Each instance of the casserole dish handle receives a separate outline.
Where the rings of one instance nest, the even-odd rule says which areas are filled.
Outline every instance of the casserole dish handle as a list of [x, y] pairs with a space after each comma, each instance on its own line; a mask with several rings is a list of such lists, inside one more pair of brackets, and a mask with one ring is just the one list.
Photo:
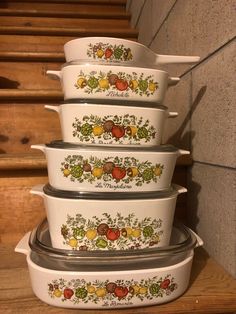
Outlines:
[[194, 247], [199, 247], [203, 246], [204, 243], [202, 239], [191, 229], [188, 230], [196, 237], [197, 241], [196, 246]]
[[186, 193], [187, 191], [187, 189], [186, 188], [176, 184], [173, 184], [174, 187], [178, 193], [179, 194]]
[[38, 149], [45, 153], [45, 148], [47, 147], [43, 144], [39, 144], [37, 145], [31, 145], [31, 148], [34, 149]]
[[31, 251], [28, 243], [29, 241], [30, 233], [32, 232], [28, 232], [28, 234], [27, 232], [21, 240], [20, 240], [15, 248], [15, 252], [20, 253], [24, 253], [22, 254], [28, 255], [30, 252]]
[[178, 63], [186, 64], [197, 63], [200, 59], [200, 57], [198, 56], [185, 56], [167, 55], [156, 55], [156, 59], [155, 63], [158, 64], [180, 64]]
[[31, 194], [38, 195], [42, 197], [44, 196], [43, 186], [45, 185], [41, 184], [39, 185], [37, 185], [33, 187], [32, 188], [30, 191]]
[[179, 156], [185, 155], [189, 155], [190, 153], [190, 151], [181, 149], [178, 149]]
[[174, 118], [178, 116], [178, 112], [168, 112], [168, 118]]
[[168, 86], [174, 86], [178, 84], [180, 80], [180, 78], [178, 77], [169, 77], [168, 80]]
[[61, 71], [51, 70], [47, 70], [46, 73], [51, 79], [57, 80], [62, 78]]
[[55, 111], [59, 113], [60, 109], [60, 106], [45, 105], [44, 108], [49, 109], [47, 110]]

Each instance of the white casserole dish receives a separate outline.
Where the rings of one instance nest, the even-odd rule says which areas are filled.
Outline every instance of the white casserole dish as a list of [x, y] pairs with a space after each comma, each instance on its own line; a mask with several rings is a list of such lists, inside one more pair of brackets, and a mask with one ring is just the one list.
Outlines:
[[107, 101], [111, 102], [111, 100], [122, 101], [157, 103], [162, 103], [168, 86], [175, 85], [179, 82], [180, 79], [175, 77], [170, 77], [167, 72], [151, 68], [129, 66], [104, 64], [87, 63], [83, 61], [71, 62], [63, 65], [61, 71], [56, 71], [48, 70], [47, 73], [51, 78], [60, 80], [65, 100], [78, 99], [82, 99], [86, 101], [97, 100]]
[[116, 148], [96, 146], [82, 146], [70, 144], [59, 141], [55, 141], [49, 144], [32, 145], [31, 147], [42, 151], [46, 154], [49, 181], [50, 185], [59, 190], [102, 192], [112, 192], [116, 191], [129, 192], [146, 192], [164, 190], [170, 187], [177, 157], [181, 155], [189, 154], [189, 151], [181, 150], [169, 145], [165, 145], [143, 149], [141, 148]]
[[89, 61], [94, 60], [100, 62], [104, 61], [105, 62], [119, 63], [120, 62], [132, 62], [137, 63], [141, 62], [155, 66], [162, 64], [181, 63], [195, 63], [199, 61], [200, 57], [196, 56], [181, 56], [163, 55], [159, 55], [155, 53], [151, 50], [145, 46], [139, 43], [129, 40], [119, 38], [105, 37], [83, 37], [85, 38], [80, 38], [69, 41], [64, 45], [64, 49], [65, 57], [67, 62], [73, 61], [79, 59], [84, 59]]
[[175, 185], [169, 190], [164, 192], [146, 193], [121, 193], [117, 192], [113, 193], [90, 193], [72, 192], [57, 190], [49, 185], [40, 185], [32, 188], [31, 193], [41, 196], [44, 200], [45, 207], [52, 244], [54, 248], [92, 251], [97, 250], [128, 250], [132, 249], [137, 250], [153, 247], [159, 247], [169, 245], [177, 197], [178, 195], [187, 191], [185, 188]]
[[26, 256], [32, 288], [36, 296], [44, 302], [54, 306], [78, 309], [95, 309], [124, 308], [159, 304], [171, 301], [182, 295], [188, 289], [193, 256], [195, 247], [203, 244], [201, 239], [189, 229], [183, 226], [173, 228], [172, 245], [168, 247], [128, 252], [97, 252], [65, 251], [52, 248], [48, 231], [44, 224], [31, 233], [26, 234], [14, 250]]
[[167, 107], [152, 108], [136, 107], [132, 106], [96, 104], [78, 103], [66, 103], [59, 106], [46, 105], [45, 108], [55, 111], [59, 114], [63, 141], [68, 143], [109, 145], [113, 146], [120, 145], [124, 145], [130, 147], [139, 145], [146, 146], [152, 146], [161, 144], [165, 121], [169, 117], [175, 117], [179, 114], [175, 112], [168, 112]]

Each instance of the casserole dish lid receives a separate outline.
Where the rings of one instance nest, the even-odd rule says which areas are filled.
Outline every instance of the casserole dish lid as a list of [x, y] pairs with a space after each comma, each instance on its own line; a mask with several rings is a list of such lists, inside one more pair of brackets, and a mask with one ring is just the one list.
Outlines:
[[87, 266], [89, 265], [95, 267], [106, 266], [112, 269], [112, 266], [134, 264], [132, 265], [143, 264], [153, 262], [162, 262], [165, 264], [169, 264], [171, 260], [174, 262], [174, 260], [184, 256], [195, 247], [197, 243], [197, 239], [193, 232], [182, 224], [176, 222], [173, 227], [170, 245], [164, 247], [133, 250], [91, 251], [68, 250], [53, 248], [51, 242], [46, 218], [39, 226], [32, 231], [29, 240], [29, 245], [33, 253], [37, 254], [37, 256], [41, 256], [50, 260], [55, 260], [55, 263], [60, 263], [65, 262], [67, 267], [70, 262], [73, 266], [76, 262], [76, 266]]
[[130, 62], [124, 61], [114, 62], [110, 62], [106, 60], [102, 60], [96, 61], [84, 59], [78, 59], [76, 60], [70, 61], [63, 64], [62, 63], [61, 69], [62, 69], [68, 66], [80, 65], [81, 66], [100, 66], [119, 67], [124, 67], [126, 68], [133, 67], [150, 69], [150, 71], [156, 71], [160, 72], [168, 74], [166, 73], [168, 72], [159, 69], [158, 66], [159, 65], [154, 65], [146, 62], [128, 61]]
[[140, 193], [132, 192], [93, 192], [77, 191], [73, 191], [59, 190], [53, 187], [49, 184], [47, 184], [42, 188], [45, 194], [53, 197], [71, 199], [80, 199], [111, 200], [120, 200], [125, 199], [123, 200], [142, 199], [162, 199], [172, 197], [178, 195], [178, 186], [173, 184], [168, 190], [159, 191], [155, 192], [138, 192]]
[[119, 100], [112, 100], [114, 99], [109, 100], [109, 104], [108, 102], [104, 102], [104, 100], [96, 99], [96, 101], [92, 101], [88, 99], [86, 101], [83, 99], [76, 98], [74, 99], [70, 99], [62, 101], [59, 105], [71, 105], [75, 104], [84, 105], [102, 105], [106, 106], [110, 105], [119, 106], [123, 106], [125, 111], [128, 107], [149, 108], [156, 111], [160, 110], [165, 111], [169, 111], [168, 107], [162, 104], [151, 104], [147, 102], [143, 101], [137, 102], [139, 101], [130, 101], [122, 100], [122, 102]]
[[90, 145], [74, 144], [66, 142], [64, 142], [61, 140], [56, 140], [46, 144], [45, 143], [46, 147], [58, 149], [78, 149], [79, 151], [83, 150], [87, 151], [91, 149], [91, 150], [98, 151], [114, 151], [118, 153], [119, 151], [140, 152], [140, 151], [147, 152], [154, 152], [173, 153], [178, 151], [178, 148], [175, 147], [171, 145], [163, 145], [146, 147], [134, 147], [130, 148], [126, 147], [107, 147], [109, 146], [102, 147], [98, 145]]

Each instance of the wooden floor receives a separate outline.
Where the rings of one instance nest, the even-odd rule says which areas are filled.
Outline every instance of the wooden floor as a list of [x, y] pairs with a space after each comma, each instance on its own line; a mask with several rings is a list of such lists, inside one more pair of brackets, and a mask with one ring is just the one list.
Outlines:
[[[236, 309], [236, 281], [231, 277], [211, 258], [207, 254], [202, 248], [196, 248], [189, 288], [185, 294], [176, 300], [163, 305], [131, 309], [116, 310], [115, 313], [129, 314], [133, 313], [148, 314], [176, 314], [187, 314], [193, 312], [197, 314], [230, 313], [235, 313]], [[12, 247], [8, 247], [0, 246], [0, 254], [1, 258], [0, 265], [0, 313], [32, 314], [49, 313], [68, 313], [105, 314], [111, 314], [115, 311], [105, 310], [85, 310], [72, 310], [53, 307], [42, 302], [35, 297], [31, 289], [30, 281], [25, 258], [22, 254], [15, 254]]]

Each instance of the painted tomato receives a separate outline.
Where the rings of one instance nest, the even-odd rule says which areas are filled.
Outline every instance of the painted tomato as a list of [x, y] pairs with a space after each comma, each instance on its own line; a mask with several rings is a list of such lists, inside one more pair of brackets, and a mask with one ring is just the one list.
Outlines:
[[108, 47], [105, 51], [105, 58], [107, 58], [107, 59], [111, 57], [113, 53], [113, 51], [109, 48]]
[[120, 230], [116, 228], [109, 228], [107, 231], [106, 236], [108, 240], [113, 241], [117, 240], [120, 236]]
[[161, 282], [160, 287], [163, 289], [167, 289], [170, 284], [170, 280], [169, 279], [165, 279], [165, 280]]
[[128, 293], [129, 291], [127, 287], [122, 286], [118, 286], [116, 287], [114, 292], [116, 296], [120, 299], [125, 298], [125, 297]]
[[125, 128], [123, 126], [115, 125], [112, 127], [111, 133], [112, 132], [113, 137], [117, 138], [118, 139], [124, 136], [125, 134]]
[[120, 180], [124, 178], [126, 174], [126, 170], [124, 168], [118, 167], [114, 167], [112, 171], [112, 177], [117, 180]]
[[65, 298], [65, 299], [69, 299], [73, 296], [74, 292], [73, 290], [69, 288], [65, 288], [63, 293]]
[[115, 84], [116, 88], [120, 91], [124, 91], [127, 90], [128, 86], [128, 82], [122, 79], [118, 79]]

